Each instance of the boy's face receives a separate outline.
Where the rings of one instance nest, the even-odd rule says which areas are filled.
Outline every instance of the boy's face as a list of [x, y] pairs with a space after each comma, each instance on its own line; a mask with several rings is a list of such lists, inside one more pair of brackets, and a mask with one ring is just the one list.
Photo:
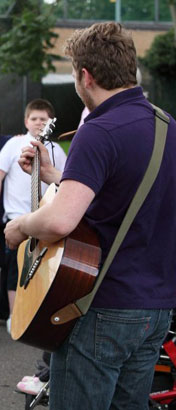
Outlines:
[[26, 118], [25, 119], [25, 125], [28, 130], [33, 137], [37, 137], [40, 133], [43, 128], [44, 128], [45, 124], [49, 118], [48, 113], [44, 110], [32, 110], [28, 117]]

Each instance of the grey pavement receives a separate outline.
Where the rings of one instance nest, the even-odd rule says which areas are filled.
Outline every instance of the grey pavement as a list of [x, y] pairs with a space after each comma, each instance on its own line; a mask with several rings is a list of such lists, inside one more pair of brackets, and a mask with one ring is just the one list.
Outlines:
[[[10, 335], [7, 333], [6, 329], [5, 322], [0, 320], [0, 410], [25, 410], [25, 394], [20, 394], [15, 392], [16, 384], [21, 380], [23, 376], [28, 375], [33, 375], [36, 369], [35, 364], [36, 360], [42, 360], [42, 352], [38, 349], [28, 346], [16, 341], [12, 340]], [[36, 410], [43, 410], [47, 407], [40, 406], [36, 406]]]

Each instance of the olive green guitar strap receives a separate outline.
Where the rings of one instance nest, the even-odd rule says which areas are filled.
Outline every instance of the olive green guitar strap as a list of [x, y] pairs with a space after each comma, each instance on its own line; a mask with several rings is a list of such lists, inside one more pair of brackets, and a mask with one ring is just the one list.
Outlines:
[[155, 138], [153, 150], [152, 155], [142, 181], [139, 186], [135, 195], [130, 205], [119, 229], [108, 255], [100, 272], [96, 280], [93, 290], [87, 295], [81, 298], [75, 302], [75, 304], [82, 314], [85, 314], [88, 310], [97, 291], [102, 281], [114, 258], [132, 223], [136, 215], [141, 207], [147, 196], [158, 174], [162, 160], [166, 141], [166, 138], [169, 121], [169, 117], [159, 108], [153, 105], [152, 105], [155, 111]]

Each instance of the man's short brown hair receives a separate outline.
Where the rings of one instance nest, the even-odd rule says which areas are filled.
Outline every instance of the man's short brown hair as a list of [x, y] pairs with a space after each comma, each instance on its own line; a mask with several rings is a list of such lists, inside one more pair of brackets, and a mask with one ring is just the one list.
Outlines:
[[136, 85], [136, 71], [137, 67], [136, 62], [136, 50], [132, 39], [128, 32], [119, 23], [111, 22], [105, 23], [97, 23], [86, 29], [76, 30], [67, 42], [64, 53], [72, 58], [73, 66], [77, 72], [80, 80], [82, 76], [82, 69], [85, 68], [90, 72], [99, 86], [105, 89], [109, 90], [117, 88], [124, 88], [132, 85]]
[[47, 112], [49, 117], [52, 118], [54, 118], [55, 114], [54, 109], [52, 105], [48, 100], [42, 99], [38, 98], [40, 99], [35, 99], [28, 103], [25, 110], [25, 118], [28, 118], [30, 114], [33, 110], [38, 110], [45, 111]]

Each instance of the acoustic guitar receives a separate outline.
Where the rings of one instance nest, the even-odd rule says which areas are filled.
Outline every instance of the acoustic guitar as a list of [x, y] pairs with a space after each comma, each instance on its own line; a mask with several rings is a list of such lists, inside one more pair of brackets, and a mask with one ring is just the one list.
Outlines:
[[[57, 311], [65, 311], [65, 307], [70, 306], [75, 306], [73, 302], [89, 293], [92, 289], [99, 271], [99, 267], [101, 256], [101, 252], [97, 235], [83, 219], [74, 231], [66, 238], [54, 243], [50, 243], [30, 238], [22, 243], [19, 247], [18, 252], [18, 281], [11, 325], [11, 335], [13, 339], [48, 351], [55, 351], [70, 333], [77, 319], [66, 309], [66, 320], [59, 320]], [[40, 201], [40, 178], [39, 171], [40, 167], [38, 150], [37, 149], [33, 162], [31, 180], [31, 210], [34, 211], [38, 208], [46, 204], [53, 199], [56, 192], [56, 187], [54, 183], [50, 185], [42, 199]], [[51, 121], [45, 128], [40, 137], [41, 141], [46, 136], [49, 129], [51, 133]], [[77, 311], [76, 317], [82, 316]]]

